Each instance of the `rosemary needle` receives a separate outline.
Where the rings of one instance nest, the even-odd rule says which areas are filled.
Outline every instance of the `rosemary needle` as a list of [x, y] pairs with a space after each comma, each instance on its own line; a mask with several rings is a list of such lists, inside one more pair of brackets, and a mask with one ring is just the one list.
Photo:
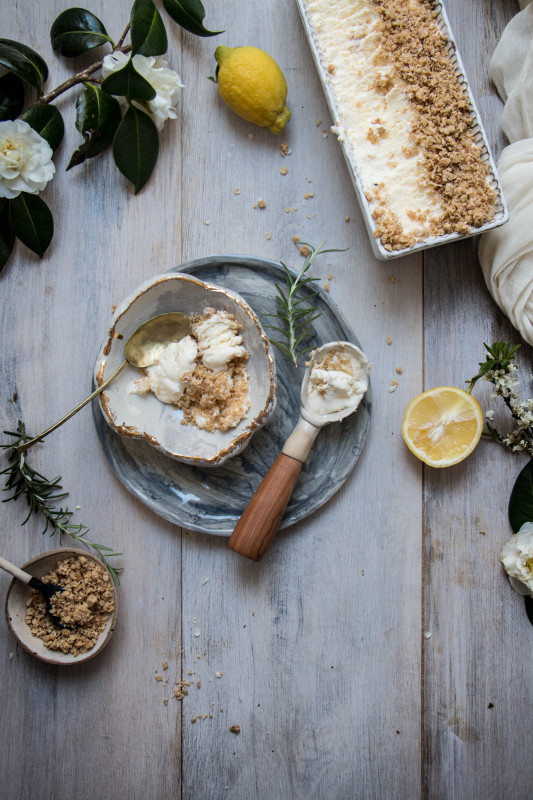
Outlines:
[[115, 585], [119, 585], [119, 573], [122, 569], [111, 566], [106, 559], [123, 554], [114, 551], [109, 547], [91, 541], [86, 537], [89, 529], [86, 525], [80, 523], [76, 524], [70, 522], [73, 512], [61, 506], [57, 507], [57, 502], [67, 496], [60, 483], [62, 477], [58, 476], [51, 480], [46, 478], [31, 467], [27, 462], [25, 453], [17, 454], [16, 447], [28, 440], [23, 421], [18, 420], [17, 431], [4, 431], [5, 434], [14, 438], [13, 442], [0, 445], [1, 449], [12, 451], [9, 456], [9, 464], [0, 474], [7, 476], [4, 491], [12, 493], [1, 502], [19, 499], [22, 495], [27, 500], [28, 514], [21, 524], [25, 524], [33, 514], [42, 513], [45, 523], [42, 535], [51, 529], [50, 535], [57, 533], [61, 545], [63, 535], [67, 535], [76, 541], [95, 551], [109, 572]]
[[293, 364], [297, 366], [298, 358], [313, 348], [302, 348], [303, 341], [312, 333], [311, 323], [321, 315], [315, 306], [303, 305], [318, 295], [316, 291], [309, 294], [305, 297], [297, 297], [298, 291], [320, 279], [312, 277], [307, 274], [312, 262], [317, 255], [332, 252], [343, 252], [338, 249], [324, 249], [325, 241], [317, 249], [305, 241], [298, 244], [305, 245], [309, 250], [302, 267], [295, 277], [284, 263], [280, 262], [285, 271], [285, 287], [283, 288], [276, 284], [278, 313], [264, 315], [275, 318], [279, 321], [279, 325], [266, 325], [266, 327], [280, 334], [280, 340], [269, 337], [271, 342], [289, 357]]

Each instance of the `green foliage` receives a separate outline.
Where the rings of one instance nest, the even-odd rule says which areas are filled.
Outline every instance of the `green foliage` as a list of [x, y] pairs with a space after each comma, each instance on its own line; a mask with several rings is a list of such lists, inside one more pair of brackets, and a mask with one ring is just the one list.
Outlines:
[[135, 107], [130, 106], [118, 128], [113, 141], [113, 154], [116, 165], [125, 177], [133, 183], [136, 195], [148, 181], [158, 157], [159, 143], [157, 129], [149, 116]]
[[21, 115], [21, 119], [25, 121], [48, 142], [53, 151], [57, 149], [63, 138], [64, 134], [64, 124], [63, 119], [57, 107], [50, 105], [34, 105]]
[[52, 46], [55, 51], [66, 57], [76, 57], [107, 42], [113, 44], [102, 22], [92, 13], [82, 8], [70, 8], [59, 15], [52, 25], [50, 34]]
[[303, 287], [309, 288], [310, 284], [319, 279], [308, 276], [308, 271], [314, 258], [319, 254], [331, 252], [342, 252], [337, 249], [323, 249], [324, 242], [316, 249], [310, 244], [301, 242], [309, 248], [309, 252], [300, 271], [295, 277], [286, 265], [280, 262], [285, 271], [285, 287], [283, 288], [276, 283], [278, 307], [278, 313], [266, 315], [274, 317], [280, 322], [278, 326], [268, 325], [266, 327], [280, 334], [281, 339], [274, 339], [269, 337], [272, 343], [289, 357], [293, 364], [297, 366], [298, 358], [311, 350], [311, 347], [305, 347], [305, 341], [312, 333], [311, 323], [319, 316], [316, 307], [308, 304], [319, 292], [307, 292], [302, 296], [297, 296]]
[[205, 10], [200, 0], [163, 0], [164, 7], [170, 17], [182, 27], [194, 34], [199, 36], [206, 37], [217, 35], [224, 31], [209, 31], [204, 27], [203, 22], [205, 15]]
[[163, 21], [152, 0], [135, 0], [132, 7], [130, 19], [130, 24], [132, 48], [132, 56], [138, 54], [149, 56], [156, 56], [166, 53], [168, 45], [167, 36]]
[[513, 488], [510, 498], [508, 510], [509, 519], [513, 532], [517, 533], [525, 522], [533, 522], [533, 459], [525, 465], [519, 474]]
[[11, 72], [8, 72], [0, 78], [0, 121], [9, 120], [13, 120], [18, 117], [23, 108], [25, 95], [23, 82], [18, 76]]
[[3, 198], [0, 201], [0, 272], [7, 262], [14, 246], [15, 236], [9, 221], [9, 208], [8, 201]]
[[12, 441], [0, 447], [9, 453], [8, 466], [0, 471], [0, 475], [7, 475], [4, 490], [11, 494], [1, 502], [7, 502], [22, 497], [27, 501], [28, 513], [22, 524], [23, 525], [35, 514], [40, 514], [44, 519], [43, 535], [49, 530], [51, 536], [57, 534], [61, 545], [63, 535], [67, 535], [79, 543], [96, 552], [108, 570], [115, 584], [119, 586], [119, 569], [113, 567], [108, 563], [107, 558], [123, 555], [114, 551], [109, 547], [89, 541], [87, 535], [89, 528], [82, 523], [74, 524], [70, 521], [73, 513], [63, 506], [57, 507], [58, 502], [67, 496], [60, 483], [62, 477], [58, 476], [51, 480], [34, 470], [27, 462], [25, 453], [17, 454], [16, 447], [32, 438], [26, 434], [23, 422], [19, 420], [16, 432], [4, 431], [6, 435], [12, 437]]
[[471, 392], [476, 382], [484, 377], [491, 371], [500, 370], [507, 371], [520, 345], [511, 346], [504, 341], [496, 342], [489, 346], [485, 343], [484, 346], [488, 353], [485, 361], [479, 363], [480, 370], [477, 375], [467, 381], [469, 384], [467, 391]]
[[[108, 75], [102, 82], [96, 74], [102, 69], [103, 57], [66, 80], [43, 96], [44, 85], [48, 78], [48, 66], [41, 56], [27, 45], [0, 37], [0, 65], [9, 71], [0, 78], [0, 121], [23, 119], [46, 140], [55, 152], [64, 137], [64, 123], [59, 109], [52, 104], [57, 97], [76, 86], [84, 86], [76, 101], [76, 127], [84, 140], [71, 155], [67, 171], [100, 154], [111, 146], [115, 163], [121, 173], [132, 182], [136, 194], [144, 187], [155, 168], [159, 151], [159, 133], [148, 112], [148, 103], [156, 97], [156, 90], [133, 66], [132, 58], [136, 55], [160, 56], [167, 52], [168, 40], [164, 21], [152, 0], [133, 0], [127, 26], [116, 44], [109, 35], [102, 21], [87, 9], [76, 7], [65, 10], [51, 23], [50, 38], [55, 53], [68, 58], [77, 57], [97, 47], [108, 45], [113, 53], [131, 54], [124, 67]], [[38, 196], [25, 193], [0, 205], [0, 271], [7, 262], [17, 238], [42, 258], [53, 236], [53, 219], [49, 208]], [[203, 24], [205, 10], [200, 0], [164, 0], [163, 4], [171, 19], [189, 32], [199, 36], [214, 36], [222, 31], [208, 31]], [[38, 90], [38, 99], [34, 105], [24, 111], [25, 83]], [[116, 97], [126, 97], [127, 107], [124, 116]], [[129, 33], [131, 44], [125, 42]]]
[[7, 39], [0, 38], [0, 64], [5, 67], [24, 81], [38, 90], [39, 94], [42, 92], [42, 88], [48, 77], [48, 69], [47, 65], [40, 55], [26, 45]]
[[21, 192], [16, 198], [9, 200], [9, 221], [14, 235], [19, 239], [31, 250], [42, 258], [51, 241], [53, 234], [53, 219], [50, 210], [44, 201], [37, 195]]
[[84, 136], [84, 141], [71, 157], [67, 170], [82, 163], [87, 159], [98, 155], [111, 144], [122, 117], [119, 103], [115, 98], [104, 92], [96, 85], [86, 83], [76, 102], [76, 128]]
[[129, 100], [134, 99], [143, 102], [151, 101], [155, 97], [156, 92], [149, 82], [144, 79], [134, 68], [131, 58], [121, 70], [112, 73], [106, 77], [102, 83], [102, 90], [110, 95], [123, 96]]

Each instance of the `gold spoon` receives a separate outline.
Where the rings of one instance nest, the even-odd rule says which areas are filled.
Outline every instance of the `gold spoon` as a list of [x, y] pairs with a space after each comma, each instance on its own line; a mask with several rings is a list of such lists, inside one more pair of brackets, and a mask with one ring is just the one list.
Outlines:
[[108, 386], [128, 364], [138, 368], [148, 367], [157, 362], [166, 346], [172, 342], [177, 342], [184, 338], [190, 331], [190, 324], [188, 316], [181, 312], [169, 312], [151, 318], [138, 327], [125, 343], [124, 350], [124, 361], [105, 382], [100, 385], [95, 391], [60, 420], [36, 437], [22, 444], [16, 448], [16, 452], [20, 454], [38, 442], [69, 419]]

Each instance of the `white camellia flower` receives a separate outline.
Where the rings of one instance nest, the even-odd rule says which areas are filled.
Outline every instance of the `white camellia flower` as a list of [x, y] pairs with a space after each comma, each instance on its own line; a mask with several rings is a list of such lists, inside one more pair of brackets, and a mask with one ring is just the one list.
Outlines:
[[[132, 58], [134, 68], [153, 88], [156, 92], [156, 96], [146, 104], [158, 131], [161, 131], [167, 119], [173, 119], [177, 117], [175, 107], [179, 99], [179, 92], [183, 85], [178, 74], [167, 67], [167, 63], [164, 58], [152, 56], [148, 57], [138, 54]], [[102, 71], [103, 78], [123, 68], [129, 60], [129, 56], [120, 51], [104, 56]], [[133, 105], [145, 111], [145, 107], [136, 101], [132, 101]], [[117, 98], [123, 107], [127, 105], [126, 98]]]
[[22, 120], [8, 120], [0, 122], [0, 197], [11, 199], [15, 198], [22, 192], [37, 194], [43, 190], [55, 173], [55, 166], [52, 161], [53, 151], [47, 141], [43, 138], [26, 122]]
[[533, 596], [533, 522], [526, 522], [503, 548], [500, 555], [500, 559], [508, 575], [512, 587], [520, 594]]

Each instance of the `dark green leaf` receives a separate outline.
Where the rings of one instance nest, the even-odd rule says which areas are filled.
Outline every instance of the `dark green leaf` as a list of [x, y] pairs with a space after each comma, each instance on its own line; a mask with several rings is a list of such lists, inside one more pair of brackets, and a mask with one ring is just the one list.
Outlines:
[[13, 72], [20, 78], [34, 87], [40, 92], [48, 76], [48, 68], [45, 62], [40, 55], [26, 45], [12, 40], [0, 38], [0, 64]]
[[131, 9], [130, 22], [130, 27], [132, 47], [132, 55], [141, 54], [147, 56], [156, 56], [166, 53], [168, 45], [166, 32], [163, 21], [152, 0], [135, 0]]
[[52, 25], [50, 35], [53, 49], [64, 56], [71, 57], [78, 56], [91, 49], [99, 46], [107, 42], [113, 44], [102, 22], [92, 13], [82, 8], [70, 8], [59, 15]]
[[9, 213], [8, 204], [3, 197], [0, 201], [0, 272], [7, 262], [14, 246], [15, 237], [9, 219]]
[[525, 522], [533, 522], [533, 460], [530, 460], [520, 472], [512, 490], [508, 510], [509, 519], [512, 530], [516, 533]]
[[47, 141], [54, 152], [61, 142], [64, 134], [64, 124], [62, 116], [57, 107], [50, 105], [36, 105], [28, 109], [20, 118], [25, 121]]
[[205, 28], [203, 24], [203, 20], [205, 16], [205, 10], [200, 0], [163, 0], [163, 4], [170, 17], [182, 27], [195, 35], [207, 37], [220, 34], [223, 31], [210, 31]]
[[19, 116], [24, 104], [24, 86], [22, 80], [12, 72], [8, 72], [0, 78], [0, 121], [13, 120]]
[[116, 165], [125, 177], [133, 183], [136, 194], [146, 184], [154, 168], [159, 153], [159, 139], [156, 127], [149, 116], [135, 107], [130, 106], [117, 130], [113, 143], [113, 154]]
[[121, 120], [121, 112], [119, 103], [115, 98], [104, 92], [97, 86], [90, 84], [84, 84], [85, 87], [78, 97], [76, 104], [76, 128], [84, 136], [84, 141], [71, 157], [67, 170], [82, 163], [87, 159], [98, 155], [111, 144], [115, 133]]
[[42, 258], [53, 236], [53, 220], [51, 212], [45, 202], [36, 195], [23, 192], [15, 198], [9, 201], [9, 221], [15, 235], [31, 250]]
[[120, 70], [112, 73], [107, 76], [102, 83], [102, 90], [111, 95], [122, 96], [140, 101], [149, 101], [155, 97], [156, 92], [149, 82], [144, 79], [135, 69], [130, 58], [125, 67]]

